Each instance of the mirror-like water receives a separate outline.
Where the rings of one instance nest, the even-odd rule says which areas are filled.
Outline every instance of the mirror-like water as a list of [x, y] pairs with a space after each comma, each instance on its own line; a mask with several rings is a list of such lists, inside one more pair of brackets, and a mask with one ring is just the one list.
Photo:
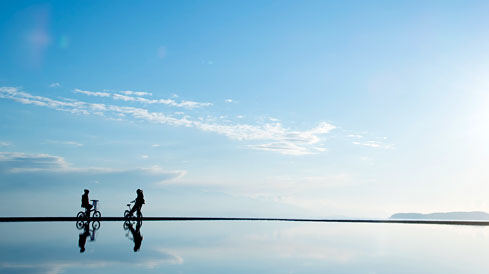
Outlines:
[[208, 222], [192, 221], [188, 222], [145, 222], [139, 226], [135, 223], [125, 227], [122, 222], [102, 222], [98, 230], [91, 226], [77, 226], [72, 222], [24, 223], [0, 223], [0, 273], [295, 273], [486, 273], [489, 268], [489, 227], [427, 225], [323, 223], [252, 222], [222, 221]]

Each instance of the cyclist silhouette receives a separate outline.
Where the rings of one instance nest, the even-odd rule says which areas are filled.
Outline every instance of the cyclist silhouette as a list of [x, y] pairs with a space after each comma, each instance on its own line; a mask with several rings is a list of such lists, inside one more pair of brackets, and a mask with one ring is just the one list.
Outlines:
[[90, 190], [86, 189], [85, 188], [84, 193], [82, 196], [81, 203], [81, 207], [85, 208], [86, 213], [86, 217], [89, 218], [90, 218], [90, 211], [93, 206], [89, 203], [89, 199], [88, 195], [89, 191]]
[[141, 209], [143, 204], [145, 204], [145, 202], [143, 192], [141, 189], [137, 189], [136, 194], [137, 192], [137, 196], [135, 200], [134, 201], [135, 203], [133, 207], [130, 211], [131, 216], [137, 209], [137, 215], [138, 217], [141, 216]]

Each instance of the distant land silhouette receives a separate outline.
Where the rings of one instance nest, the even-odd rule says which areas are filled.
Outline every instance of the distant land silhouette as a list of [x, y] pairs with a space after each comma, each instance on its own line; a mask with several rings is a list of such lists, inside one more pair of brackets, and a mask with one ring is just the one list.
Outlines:
[[392, 215], [389, 219], [412, 219], [419, 220], [417, 219], [432, 220], [489, 220], [489, 213], [484, 212], [480, 211], [474, 211], [470, 212], [456, 212], [434, 213], [425, 214], [419, 213], [397, 213]]

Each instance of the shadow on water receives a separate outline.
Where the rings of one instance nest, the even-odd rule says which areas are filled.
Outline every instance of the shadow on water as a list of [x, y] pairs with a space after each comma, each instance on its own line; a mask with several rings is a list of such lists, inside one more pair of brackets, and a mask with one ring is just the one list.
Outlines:
[[80, 249], [80, 253], [82, 253], [85, 251], [85, 247], [87, 239], [89, 236], [91, 242], [95, 241], [95, 233], [100, 227], [100, 222], [98, 221], [82, 221], [80, 220], [76, 222], [76, 226], [78, 230], [83, 230], [83, 232], [79, 234], [79, 239], [78, 244]]
[[[137, 222], [129, 220], [126, 220], [123, 225], [124, 230], [127, 231], [126, 236], [127, 238], [131, 239], [134, 243], [134, 249], [133, 247], [134, 252], [138, 252], [140, 249], [142, 243], [143, 237], [141, 234], [140, 230], [142, 225], [142, 220], [138, 220]], [[134, 229], [134, 225], [135, 223], [136, 227]], [[131, 235], [128, 234], [131, 233]]]

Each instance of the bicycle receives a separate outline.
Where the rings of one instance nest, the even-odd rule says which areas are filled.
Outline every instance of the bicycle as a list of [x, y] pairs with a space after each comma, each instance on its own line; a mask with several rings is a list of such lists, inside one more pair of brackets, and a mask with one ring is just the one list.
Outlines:
[[[124, 211], [124, 217], [125, 219], [129, 219], [134, 218], [134, 213], [131, 213], [131, 204], [136, 202], [134, 201], [132, 201], [128, 204], [127, 205], [129, 209]], [[136, 210], [137, 217], [138, 219], [142, 219], [143, 217], [143, 215], [141, 211], [140, 210]]]
[[[96, 219], [100, 219], [101, 218], [101, 214], [100, 211], [97, 210], [97, 207], [99, 200], [91, 200], [92, 202], [92, 209], [90, 209], [89, 215], [92, 213], [93, 211], [92, 218]], [[85, 211], [79, 211], [76, 217], [78, 221], [79, 220], [90, 219], [90, 216], [87, 218], [86, 213]]]

